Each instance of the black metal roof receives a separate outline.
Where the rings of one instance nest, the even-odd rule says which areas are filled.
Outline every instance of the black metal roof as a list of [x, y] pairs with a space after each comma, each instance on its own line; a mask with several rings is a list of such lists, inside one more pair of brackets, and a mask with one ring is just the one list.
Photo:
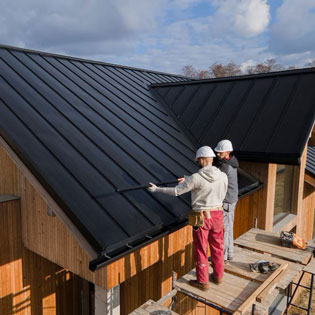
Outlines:
[[[162, 104], [158, 103], [147, 87], [152, 83], [185, 81], [185, 77], [151, 71], [20, 49], [0, 45], [0, 134], [50, 194], [96, 251], [100, 257], [91, 265], [93, 269], [153, 240], [153, 239], [180, 227], [186, 223], [186, 214], [190, 210], [189, 196], [174, 198], [166, 195], [149, 193], [144, 189], [121, 193], [115, 192], [117, 188], [174, 179], [185, 174], [190, 174], [198, 170], [194, 160], [195, 148]], [[245, 194], [260, 187], [257, 180], [240, 175], [240, 191]]]
[[315, 176], [315, 147], [308, 147], [307, 152], [306, 167], [306, 171], [312, 175], [313, 176]]
[[160, 100], [169, 108], [171, 114], [179, 120], [182, 127], [195, 145], [206, 145], [215, 146], [220, 139], [228, 139], [232, 141], [237, 158], [247, 160], [291, 164], [298, 164], [314, 122], [315, 112], [315, 68], [304, 69], [238, 77], [196, 81], [173, 84], [153, 84], [152, 89]]

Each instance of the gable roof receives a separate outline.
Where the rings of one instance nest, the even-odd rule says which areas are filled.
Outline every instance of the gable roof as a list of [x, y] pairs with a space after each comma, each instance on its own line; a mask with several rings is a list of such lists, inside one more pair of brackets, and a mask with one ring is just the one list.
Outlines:
[[196, 146], [205, 145], [215, 146], [220, 139], [228, 139], [232, 141], [235, 153], [237, 157], [244, 160], [269, 162], [285, 164], [298, 164], [314, 122], [315, 112], [315, 68], [304, 69], [238, 77], [193, 81], [195, 82], [153, 84], [152, 89], [160, 101], [164, 103], [169, 109], [170, 113], [180, 121], [181, 126], [191, 140]]
[[[188, 79], [180, 76], [56, 55], [5, 46], [0, 46], [0, 134], [18, 156], [57, 203], [97, 253], [99, 257], [91, 263], [91, 270], [107, 263], [163, 235], [181, 227], [187, 222], [186, 216], [190, 208], [189, 196], [173, 197], [160, 194], [151, 194], [144, 189], [119, 193], [115, 190], [123, 187], [175, 179], [181, 175], [194, 173], [198, 168], [194, 162], [195, 148], [162, 104], [158, 103], [148, 88], [151, 83], [172, 82], [181, 82]], [[260, 187], [258, 180], [240, 174], [240, 190], [243, 195]]]

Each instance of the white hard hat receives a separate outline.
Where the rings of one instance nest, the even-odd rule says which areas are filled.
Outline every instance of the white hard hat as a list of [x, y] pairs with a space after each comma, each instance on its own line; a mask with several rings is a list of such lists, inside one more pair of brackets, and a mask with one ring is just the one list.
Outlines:
[[230, 152], [234, 150], [233, 149], [232, 144], [230, 140], [222, 140], [220, 141], [219, 141], [215, 149], [216, 152], [228, 152], [226, 151]]
[[195, 160], [197, 160], [199, 158], [204, 157], [208, 158], [215, 157], [215, 155], [212, 149], [210, 149], [212, 148], [208, 146], [205, 146], [201, 147], [197, 150]]

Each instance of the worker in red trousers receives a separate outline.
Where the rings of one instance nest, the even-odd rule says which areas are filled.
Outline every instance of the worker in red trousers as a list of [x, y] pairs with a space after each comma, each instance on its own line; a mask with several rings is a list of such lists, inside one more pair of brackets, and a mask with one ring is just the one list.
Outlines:
[[207, 253], [207, 244], [209, 243], [211, 253], [211, 257], [213, 272], [210, 277], [211, 281], [217, 284], [221, 283], [224, 271], [223, 238], [224, 233], [223, 224], [223, 201], [226, 195], [228, 183], [226, 174], [222, 172], [216, 167], [212, 166], [213, 159], [215, 155], [212, 149], [206, 145], [197, 150], [196, 155], [196, 159], [201, 167], [199, 171], [189, 176], [185, 176], [183, 181], [175, 187], [158, 187], [150, 182], [149, 192], [158, 192], [175, 196], [178, 196], [191, 191], [191, 200], [192, 210], [189, 216], [189, 224], [193, 226], [193, 234], [194, 254], [196, 266], [196, 272], [197, 280], [190, 280], [190, 284], [202, 290], [209, 290], [209, 269]]

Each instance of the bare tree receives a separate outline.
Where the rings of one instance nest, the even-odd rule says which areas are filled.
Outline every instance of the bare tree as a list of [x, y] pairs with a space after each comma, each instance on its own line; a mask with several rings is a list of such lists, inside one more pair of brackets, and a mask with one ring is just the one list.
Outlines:
[[[231, 61], [231, 62], [225, 65], [217, 62], [213, 63], [209, 68], [209, 70], [196, 70], [192, 65], [188, 65], [182, 68], [182, 72], [185, 76], [198, 79], [212, 78], [225, 77], [229, 77], [247, 74], [253, 74], [273, 72], [273, 71], [290, 70], [296, 69], [296, 66], [290, 66], [286, 68], [282, 65], [278, 63], [275, 58], [271, 58], [266, 60], [262, 63], [257, 63], [256, 65], [247, 67], [245, 71], [242, 71], [240, 66]], [[304, 66], [311, 67], [315, 67], [315, 58], [308, 63]]]
[[240, 75], [242, 74], [242, 72], [240, 68], [241, 67], [237, 65], [233, 62], [231, 62], [226, 65], [219, 64], [217, 63], [213, 63], [209, 68], [210, 76], [215, 78], [222, 77], [226, 77]]
[[203, 79], [210, 78], [210, 74], [208, 70], [197, 70], [191, 65], [187, 65], [183, 67], [181, 71], [185, 76], [192, 78], [199, 79]]
[[269, 58], [271, 59], [268, 59], [262, 63], [259, 63], [254, 66], [247, 67], [246, 69], [246, 73], [249, 74], [266, 73], [274, 71], [280, 71], [285, 69], [282, 65], [278, 64], [274, 58]]
[[182, 72], [184, 76], [192, 78], [196, 78], [197, 76], [197, 72], [195, 68], [191, 65], [187, 65], [183, 67], [181, 71]]
[[197, 73], [197, 77], [200, 79], [205, 79], [210, 78], [210, 74], [208, 70], [201, 70]]

